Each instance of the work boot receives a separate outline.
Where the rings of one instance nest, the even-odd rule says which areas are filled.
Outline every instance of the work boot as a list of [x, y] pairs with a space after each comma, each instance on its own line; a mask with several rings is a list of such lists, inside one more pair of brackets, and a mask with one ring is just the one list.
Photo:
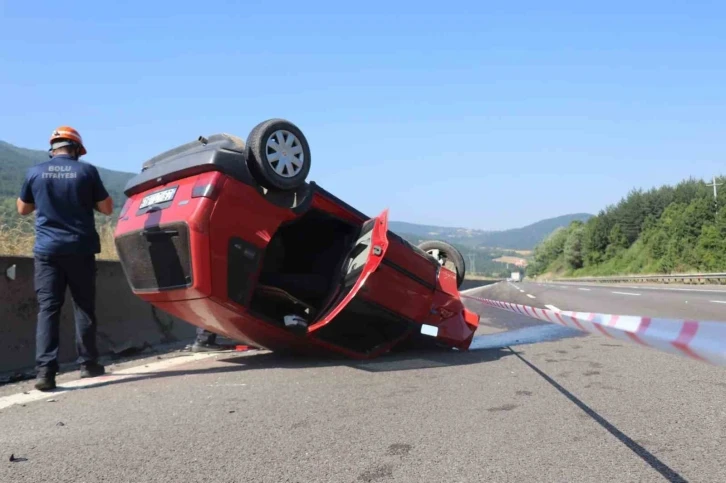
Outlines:
[[96, 363], [87, 363], [81, 365], [80, 374], [80, 378], [88, 378], [97, 377], [105, 374], [105, 368], [103, 365]]
[[40, 391], [50, 391], [56, 388], [55, 372], [39, 371], [36, 378], [35, 388]]
[[215, 343], [207, 342], [203, 342], [195, 341], [191, 348], [192, 352], [211, 352], [220, 351], [224, 350], [223, 346]]

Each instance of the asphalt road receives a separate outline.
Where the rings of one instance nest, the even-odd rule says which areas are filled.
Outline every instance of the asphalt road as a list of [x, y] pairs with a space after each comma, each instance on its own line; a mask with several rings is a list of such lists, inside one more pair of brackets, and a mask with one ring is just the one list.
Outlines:
[[[419, 352], [392, 355], [368, 362], [291, 359], [263, 352], [141, 361], [114, 368], [115, 374], [91, 388], [70, 387], [76, 374], [63, 375], [62, 384], [70, 390], [38, 399], [29, 382], [0, 388], [0, 481], [5, 482], [388, 482], [587, 482], [726, 481], [726, 369], [597, 336], [571, 332], [468, 300], [468, 304], [483, 315], [476, 346], [488, 348], [465, 353]], [[558, 289], [524, 284], [525, 294], [505, 283], [475, 291], [481, 297], [563, 304], [562, 310], [583, 310], [574, 304], [589, 303], [586, 298], [556, 299]], [[11, 453], [21, 461], [9, 462]]]
[[673, 286], [665, 287], [612, 284], [608, 285], [560, 283], [540, 284], [542, 283], [501, 283], [497, 285], [497, 290], [501, 291], [503, 297], [516, 298], [520, 303], [543, 308], [552, 305], [564, 311], [577, 311], [624, 315], [633, 315], [680, 319], [726, 321], [726, 288], [711, 287]]

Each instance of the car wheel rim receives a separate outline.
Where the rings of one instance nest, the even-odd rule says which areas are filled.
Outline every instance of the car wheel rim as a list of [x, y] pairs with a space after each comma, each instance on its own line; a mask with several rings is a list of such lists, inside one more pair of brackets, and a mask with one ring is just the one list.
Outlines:
[[425, 252], [427, 253], [437, 260], [441, 265], [442, 263], [442, 259], [440, 255], [440, 250], [436, 249], [432, 249]]
[[266, 161], [275, 173], [279, 176], [285, 178], [292, 178], [299, 174], [304, 167], [305, 157], [301, 142], [293, 133], [285, 130], [278, 130], [273, 133], [269, 137], [266, 144]]
[[437, 249], [432, 249], [427, 251], [427, 253], [431, 255], [433, 257], [438, 261], [440, 265], [445, 266], [447, 259], [446, 255], [441, 250]]
[[445, 253], [438, 249], [432, 249], [427, 251], [427, 253], [437, 260], [441, 266], [442, 266], [457, 273], [456, 267], [454, 263], [448, 259]]

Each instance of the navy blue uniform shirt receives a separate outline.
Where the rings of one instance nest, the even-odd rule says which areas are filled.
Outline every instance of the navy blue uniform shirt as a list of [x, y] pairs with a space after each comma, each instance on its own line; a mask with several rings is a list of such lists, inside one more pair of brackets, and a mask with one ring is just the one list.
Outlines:
[[74, 160], [67, 156], [56, 156], [49, 161], [29, 168], [19, 197], [23, 202], [35, 204], [36, 212], [36, 236], [34, 250], [36, 254], [55, 255], [79, 255], [96, 254], [100, 252], [100, 242], [94, 220], [94, 208], [97, 202], [104, 200], [109, 196], [101, 180], [97, 169], [92, 165]]

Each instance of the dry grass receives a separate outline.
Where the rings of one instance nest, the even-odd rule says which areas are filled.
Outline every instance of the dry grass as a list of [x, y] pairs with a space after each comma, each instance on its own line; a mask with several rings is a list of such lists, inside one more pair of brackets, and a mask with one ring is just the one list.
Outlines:
[[509, 256], [503, 256], [492, 260], [494, 261], [502, 263], [514, 264], [516, 265], [527, 266], [527, 263], [528, 264], [526, 260], [522, 258], [513, 257]]
[[531, 250], [515, 250], [513, 251], [525, 257], [529, 256], [533, 254], [533, 251]]
[[99, 234], [101, 245], [101, 252], [97, 257], [98, 259], [111, 260], [119, 260], [114, 241], [114, 236], [115, 226], [110, 223], [107, 223], [96, 227]]
[[[35, 241], [34, 228], [34, 217], [8, 220], [0, 217], [0, 256], [32, 256], [34, 241]], [[97, 224], [97, 230], [99, 234], [101, 242], [101, 252], [97, 257], [98, 259], [111, 260], [118, 260], [118, 256], [114, 242], [114, 233], [115, 227], [109, 223]]]
[[13, 219], [13, 225], [8, 224], [9, 220], [0, 219], [0, 255], [21, 256], [32, 255], [32, 251], [34, 242], [33, 229], [33, 221], [24, 219], [17, 223]]

